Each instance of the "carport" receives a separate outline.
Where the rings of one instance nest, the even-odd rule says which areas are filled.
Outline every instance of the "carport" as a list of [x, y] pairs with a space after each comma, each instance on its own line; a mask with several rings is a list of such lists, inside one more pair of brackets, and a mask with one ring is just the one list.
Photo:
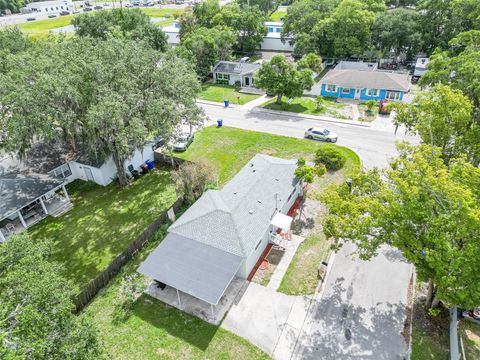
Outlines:
[[159, 282], [176, 289], [179, 309], [183, 306], [180, 292], [188, 294], [209, 304], [212, 318], [215, 319], [214, 309], [217, 305], [235, 276], [243, 260], [240, 256], [232, 254], [211, 246], [174, 233], [170, 233], [139, 267], [138, 272], [150, 277]]

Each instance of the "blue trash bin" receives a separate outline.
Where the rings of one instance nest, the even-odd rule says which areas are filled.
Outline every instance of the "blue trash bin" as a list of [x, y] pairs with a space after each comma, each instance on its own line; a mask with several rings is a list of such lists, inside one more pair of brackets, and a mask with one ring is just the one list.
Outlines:
[[217, 127], [222, 127], [223, 123], [223, 119], [218, 119], [217, 122]]
[[224, 102], [225, 107], [228, 107], [229, 105], [229, 100], [227, 99], [225, 99]]
[[152, 170], [154, 166], [154, 161], [152, 160], [146, 160], [146, 162], [145, 162], [148, 167], [149, 170]]

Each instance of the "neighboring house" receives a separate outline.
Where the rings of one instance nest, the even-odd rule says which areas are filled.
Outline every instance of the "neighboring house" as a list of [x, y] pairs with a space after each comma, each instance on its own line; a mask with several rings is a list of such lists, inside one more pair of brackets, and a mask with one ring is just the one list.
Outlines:
[[[259, 50], [273, 51], [293, 52], [293, 47], [288, 40], [282, 43], [281, 34], [281, 28], [283, 24], [282, 22], [265, 22], [265, 27], [266, 25], [268, 31], [261, 44]], [[177, 46], [180, 42], [179, 31], [180, 33], [180, 23], [175, 20], [171, 26], [162, 27], [162, 31], [167, 35], [167, 41], [170, 45]]]
[[[29, 173], [11, 172], [11, 173], [0, 175], [0, 242], [5, 241], [8, 237], [25, 229], [35, 224], [42, 219], [49, 215], [57, 217], [69, 210], [72, 206], [66, 190], [64, 180], [54, 178], [48, 175], [33, 173]], [[59, 194], [59, 191], [63, 191], [63, 195]]]
[[213, 67], [213, 77], [216, 83], [223, 83], [233, 85], [238, 82], [242, 88], [255, 87], [254, 82], [254, 72], [262, 66], [260, 64], [243, 62], [220, 61]]
[[26, 12], [35, 12], [47, 14], [57, 14], [63, 11], [73, 12], [74, 8], [72, 0], [66, 0], [58, 1], [49, 1], [31, 2], [25, 6]]
[[371, 100], [382, 100], [401, 101], [410, 88], [410, 77], [408, 73], [397, 72], [393, 71], [378, 70], [375, 63], [341, 61], [334, 69], [329, 71], [320, 81], [321, 87], [320, 96], [341, 98], [364, 101]]
[[278, 219], [292, 220], [286, 215], [302, 191], [302, 182], [293, 175], [298, 164], [296, 160], [288, 160], [257, 154], [247, 164], [222, 190], [207, 190], [168, 230], [168, 235], [140, 266], [138, 271], [164, 284], [215, 306], [219, 301], [235, 276], [243, 279], [247, 279], [269, 243], [278, 243], [277, 232], [279, 228], [273, 225], [278, 223]]
[[414, 72], [413, 77], [418, 78], [419, 78], [424, 75], [424, 74], [427, 70], [428, 62], [429, 64], [429, 59], [427, 58], [418, 58], [416, 62]]

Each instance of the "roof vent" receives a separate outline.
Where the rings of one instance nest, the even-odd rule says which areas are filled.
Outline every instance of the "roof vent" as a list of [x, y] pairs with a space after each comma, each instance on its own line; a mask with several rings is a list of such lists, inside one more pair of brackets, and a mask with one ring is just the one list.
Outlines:
[[251, 164], [250, 162], [250, 167], [253, 167], [254, 165], [253, 161]]
[[262, 203], [262, 200], [260, 199], [256, 200], [259, 202], [257, 203]]
[[250, 210], [249, 213], [251, 216], [253, 214], [253, 210]]
[[254, 169], [251, 171], [254, 173], [257, 171]]
[[279, 178], [275, 178], [275, 181], [279, 181]]
[[235, 195], [237, 195], [238, 192], [236, 191], [232, 193]]

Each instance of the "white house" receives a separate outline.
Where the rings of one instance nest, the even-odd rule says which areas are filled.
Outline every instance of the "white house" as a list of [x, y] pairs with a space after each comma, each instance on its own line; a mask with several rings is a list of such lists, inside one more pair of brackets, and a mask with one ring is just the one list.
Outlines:
[[413, 77], [418, 78], [419, 78], [424, 75], [424, 74], [427, 70], [428, 62], [429, 64], [429, 59], [427, 58], [418, 58], [416, 62], [414, 72]]
[[[276, 51], [293, 52], [293, 45], [291, 45], [288, 39], [283, 43], [281, 37], [281, 30], [283, 23], [281, 22], [265, 22], [265, 26], [267, 27], [267, 34], [264, 38], [260, 46], [260, 50], [271, 51]], [[167, 40], [170, 45], [178, 45], [180, 42], [179, 34], [180, 28], [180, 23], [175, 20], [171, 26], [162, 27], [162, 31], [167, 35]]]
[[53, 1], [48, 1], [32, 2], [26, 5], [25, 9], [29, 12], [35, 12], [49, 14], [57, 14], [63, 11], [73, 12], [74, 8], [73, 2], [70, 0], [51, 0]]
[[214, 67], [212, 71], [213, 73], [213, 77], [216, 83], [225, 83], [230, 85], [234, 85], [238, 82], [242, 88], [250, 88], [254, 87], [254, 72], [262, 66], [259, 64], [243, 62], [219, 61]]
[[289, 232], [292, 218], [287, 214], [303, 190], [302, 183], [294, 174], [297, 164], [297, 160], [288, 160], [257, 154], [244, 167], [222, 190], [208, 190], [179, 218], [168, 228], [168, 235], [140, 266], [138, 271], [176, 290], [180, 301], [179, 290], [211, 305], [216, 306], [235, 277], [242, 279], [248, 279], [269, 243], [279, 244], [283, 238], [281, 232]]

